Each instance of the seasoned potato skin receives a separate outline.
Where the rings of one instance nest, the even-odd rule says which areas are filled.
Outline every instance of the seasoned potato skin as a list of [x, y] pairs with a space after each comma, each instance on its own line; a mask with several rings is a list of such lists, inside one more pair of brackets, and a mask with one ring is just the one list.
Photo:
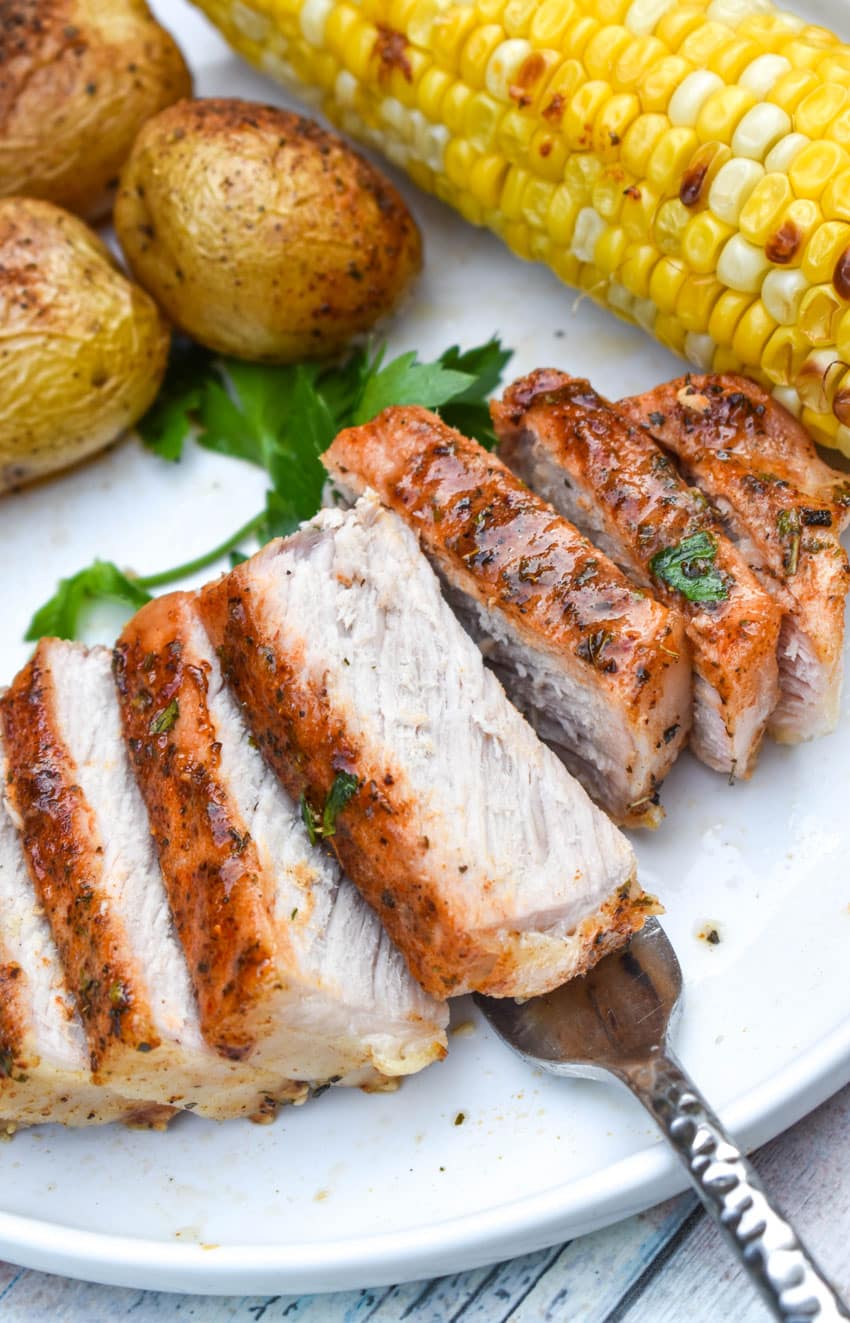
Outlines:
[[415, 223], [399, 194], [376, 170], [339, 139], [310, 120], [274, 107], [236, 100], [212, 99], [178, 103], [149, 121], [142, 130], [122, 174], [115, 212], [115, 228], [133, 273], [183, 331], [215, 351], [253, 360], [282, 362], [334, 354], [393, 308], [421, 267], [421, 239]]
[[81, 220], [42, 200], [0, 198], [0, 491], [8, 490], [73, 464], [104, 447], [140, 417], [155, 397], [165, 369], [170, 339], [168, 326], [152, 299], [122, 275], [105, 246]]
[[111, 206], [119, 173], [141, 124], [164, 107], [192, 93], [191, 76], [173, 39], [155, 22], [144, 0], [0, 0], [0, 196], [23, 195], [47, 199], [87, 218], [99, 219]]

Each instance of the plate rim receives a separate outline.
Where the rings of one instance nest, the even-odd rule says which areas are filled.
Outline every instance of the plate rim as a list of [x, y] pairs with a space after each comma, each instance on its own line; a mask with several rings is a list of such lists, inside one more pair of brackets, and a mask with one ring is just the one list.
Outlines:
[[[237, 1244], [222, 1246], [169, 1242], [68, 1227], [62, 1223], [0, 1211], [0, 1254], [21, 1266], [114, 1286], [217, 1295], [281, 1292], [294, 1295], [384, 1286], [461, 1271], [546, 1248], [566, 1238], [589, 1233], [645, 1209], [688, 1188], [688, 1178], [671, 1151], [658, 1140], [595, 1173], [483, 1210], [394, 1232], [298, 1243], [290, 1246]], [[850, 1082], [850, 1023], [848, 1019], [770, 1076], [720, 1109], [727, 1128], [748, 1151], [776, 1136]]]

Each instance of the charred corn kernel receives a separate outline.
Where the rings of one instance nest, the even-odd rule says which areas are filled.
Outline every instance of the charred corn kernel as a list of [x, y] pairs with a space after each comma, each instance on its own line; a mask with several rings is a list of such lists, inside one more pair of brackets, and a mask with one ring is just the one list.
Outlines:
[[669, 126], [669, 122], [666, 116], [659, 114], [641, 114], [629, 127], [623, 140], [621, 151], [621, 159], [626, 170], [638, 179], [645, 176], [650, 157], [658, 142]]
[[798, 326], [813, 347], [818, 347], [835, 344], [840, 321], [846, 307], [845, 301], [839, 296], [831, 285], [821, 285], [808, 288], [799, 305]]
[[705, 211], [691, 219], [682, 241], [682, 256], [695, 272], [705, 275], [715, 271], [722, 251], [725, 245], [735, 232], [733, 227], [721, 221], [711, 211]]
[[719, 345], [731, 346], [736, 326], [753, 301], [751, 296], [727, 289], [714, 304], [708, 325], [708, 332]]
[[817, 139], [823, 136], [831, 123], [845, 106], [848, 96], [846, 89], [835, 84], [821, 83], [797, 105], [794, 116], [796, 129], [813, 139]]
[[837, 144], [821, 139], [803, 148], [795, 158], [788, 170], [788, 175], [791, 186], [798, 197], [818, 199], [832, 177], [850, 164], [850, 156]]
[[765, 0], [196, 0], [249, 58], [322, 109], [476, 224], [487, 224], [523, 257], [547, 262], [557, 274], [705, 368], [744, 370], [769, 385], [826, 439], [850, 451], [850, 371], [834, 365], [850, 364], [850, 47]]
[[710, 188], [708, 200], [710, 211], [721, 221], [732, 226], [736, 226], [742, 209], [750, 195], [765, 173], [763, 166], [752, 160], [734, 158], [720, 168]]
[[714, 277], [689, 275], [681, 286], [674, 310], [688, 332], [706, 333], [713, 307], [723, 292], [723, 286]]
[[647, 178], [661, 191], [665, 190], [678, 192], [678, 183], [698, 144], [697, 138], [693, 129], [685, 127], [671, 127], [660, 137], [653, 150], [647, 165]]
[[748, 89], [735, 86], [722, 86], [719, 90], [710, 95], [702, 106], [696, 124], [696, 131], [701, 141], [717, 140], [731, 144], [733, 135], [739, 123], [756, 102], [754, 94]]
[[663, 313], [674, 313], [681, 289], [688, 275], [687, 269], [682, 261], [667, 257], [660, 260], [656, 265], [650, 277], [649, 297]]
[[812, 284], [821, 284], [833, 279], [839, 260], [850, 245], [850, 223], [839, 221], [825, 221], [815, 231], [806, 247], [801, 266], [802, 271]]
[[765, 175], [757, 184], [742, 208], [739, 217], [739, 231], [750, 242], [764, 246], [768, 237], [777, 226], [785, 209], [793, 199], [793, 191], [786, 175], [778, 173], [771, 173]]
[[624, 286], [634, 297], [644, 299], [648, 297], [652, 272], [659, 259], [655, 245], [645, 244], [639, 245], [633, 244], [628, 247], [620, 269], [620, 278]]

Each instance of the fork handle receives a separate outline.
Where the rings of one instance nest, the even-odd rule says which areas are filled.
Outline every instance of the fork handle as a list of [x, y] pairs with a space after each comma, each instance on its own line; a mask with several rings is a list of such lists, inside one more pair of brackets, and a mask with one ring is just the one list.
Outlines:
[[652, 1115], [686, 1167], [703, 1204], [722, 1229], [744, 1267], [763, 1294], [774, 1315], [784, 1323], [822, 1323], [850, 1319], [850, 1313], [783, 1216], [773, 1207], [752, 1164], [724, 1132], [723, 1127], [686, 1073], [672, 1057], [659, 1054], [627, 1068], [621, 1078]]

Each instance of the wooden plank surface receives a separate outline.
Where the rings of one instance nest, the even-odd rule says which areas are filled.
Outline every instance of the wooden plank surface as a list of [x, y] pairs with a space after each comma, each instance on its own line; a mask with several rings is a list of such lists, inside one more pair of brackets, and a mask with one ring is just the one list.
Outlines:
[[[719, 1235], [688, 1194], [642, 1215], [555, 1248], [468, 1273], [393, 1287], [308, 1297], [225, 1297], [185, 1296], [94, 1286], [0, 1264], [0, 1320], [4, 1323], [105, 1323], [126, 1319], [136, 1323], [193, 1320], [199, 1323], [431, 1323], [583, 1323], [730, 1323], [766, 1323], [768, 1313], [730, 1259]], [[756, 1154], [756, 1164], [768, 1185], [841, 1290], [850, 1297], [850, 1087]]]

